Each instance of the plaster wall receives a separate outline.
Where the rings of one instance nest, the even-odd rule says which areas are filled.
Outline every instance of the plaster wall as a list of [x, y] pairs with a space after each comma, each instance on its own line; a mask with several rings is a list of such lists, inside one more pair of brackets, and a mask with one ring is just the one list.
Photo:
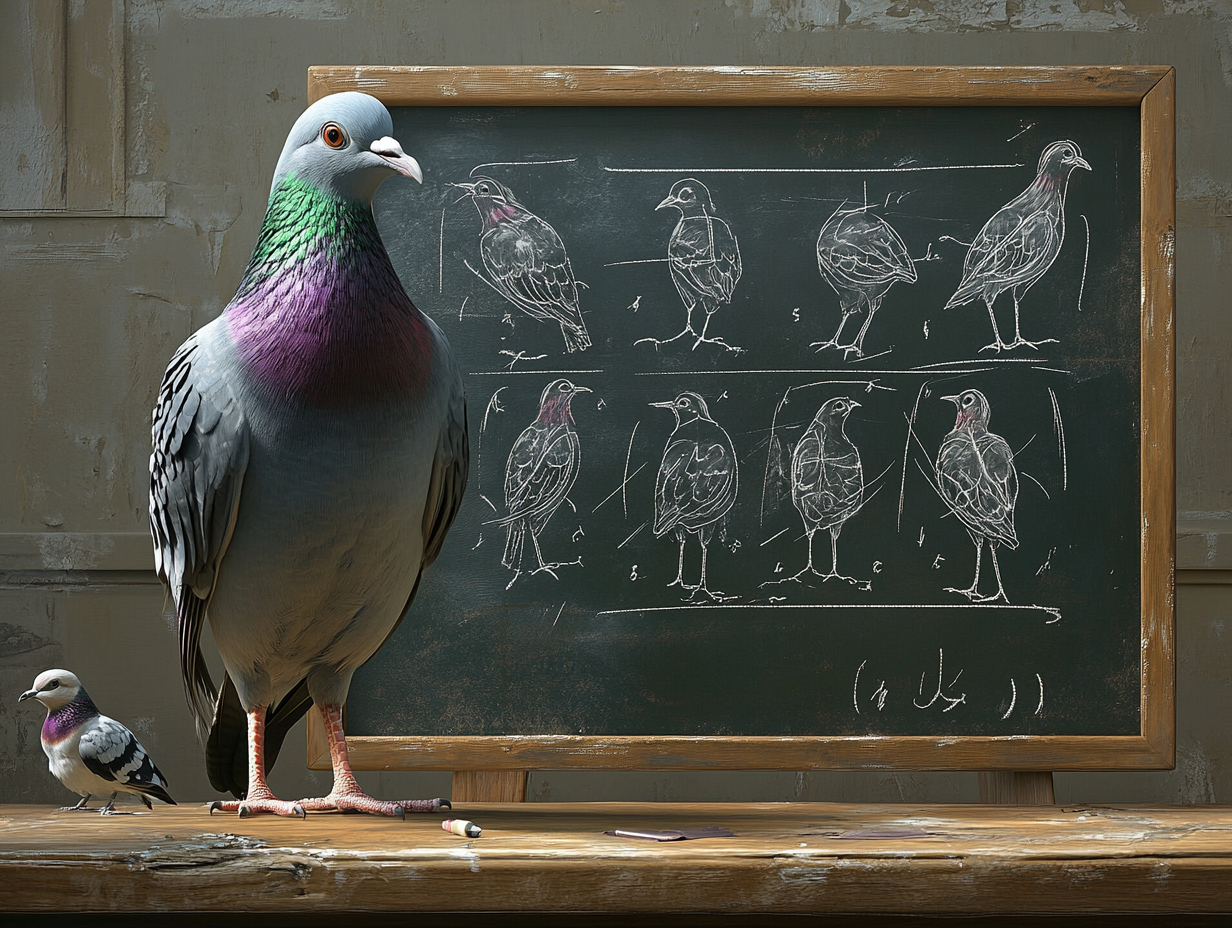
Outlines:
[[[1178, 500], [1180, 541], [1177, 770], [1171, 772], [1056, 775], [1058, 801], [1232, 802], [1232, 796], [1232, 554], [1232, 456], [1229, 451], [1232, 229], [1232, 3], [1219, 0], [745, 0], [678, 2], [533, 0], [388, 3], [380, 0], [104, 0], [112, 18], [90, 26], [83, 0], [61, 0], [70, 48], [87, 27], [110, 43], [87, 71], [123, 88], [123, 106], [62, 107], [65, 121], [42, 136], [35, 130], [55, 108], [54, 23], [31, 13], [35, 0], [12, 0], [0, 29], [0, 120], [21, 143], [0, 159], [0, 199], [87, 187], [103, 191], [82, 210], [61, 198], [58, 215], [0, 211], [0, 754], [0, 802], [61, 801], [70, 797], [49, 775], [37, 740], [41, 713], [15, 700], [40, 670], [61, 665], [78, 672], [102, 708], [137, 731], [184, 802], [212, 798], [178, 678], [174, 623], [153, 573], [145, 522], [150, 411], [165, 362], [185, 337], [223, 310], [249, 258], [284, 135], [305, 105], [306, 68], [315, 64], [972, 65], [1164, 63], [1177, 67]], [[533, 799], [975, 800], [975, 773], [624, 773], [543, 771], [532, 774], [528, 791]], [[285, 796], [326, 790], [328, 777], [303, 768], [302, 733], [292, 733], [271, 782]], [[448, 795], [448, 773], [361, 774], [377, 795]], [[120, 139], [122, 176], [96, 184], [94, 162], [76, 157]], [[46, 165], [56, 143], [68, 148], [60, 175]], [[70, 73], [63, 100], [81, 100]]]

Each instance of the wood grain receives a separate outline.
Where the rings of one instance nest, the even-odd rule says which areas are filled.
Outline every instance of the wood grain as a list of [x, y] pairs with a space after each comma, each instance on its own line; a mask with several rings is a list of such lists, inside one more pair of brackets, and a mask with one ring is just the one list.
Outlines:
[[978, 777], [980, 802], [988, 804], [1013, 805], [1050, 805], [1055, 804], [1054, 784], [1051, 772], [1032, 772], [993, 771], [979, 773]]
[[[787, 68], [677, 67], [330, 67], [309, 68], [309, 99], [344, 90], [363, 90], [391, 105], [609, 105], [613, 106], [748, 105], [976, 106], [991, 105], [1135, 106], [1140, 110], [1141, 138], [1141, 580], [1141, 729], [1137, 736], [857, 737], [520, 736], [348, 738], [356, 769], [495, 770], [601, 767], [616, 769], [908, 769], [1043, 772], [1056, 770], [1159, 769], [1175, 765], [1175, 345], [1174, 322], [1175, 161], [1174, 70], [1167, 66], [966, 68], [932, 67]], [[323, 737], [309, 726], [309, 767], [329, 767]], [[1025, 794], [1047, 795], [1040, 779]], [[1002, 791], [989, 780], [990, 795]]]
[[451, 802], [524, 802], [526, 797], [527, 770], [466, 770], [453, 772]]
[[1141, 371], [1141, 601], [1142, 605], [1141, 696], [1142, 734], [1173, 767], [1175, 763], [1175, 601], [1174, 579], [1176, 544], [1175, 475], [1175, 72], [1170, 68], [1141, 102], [1141, 272], [1142, 276]]
[[[244, 911], [278, 913], [370, 912], [809, 913], [853, 912], [942, 914], [1187, 912], [1232, 913], [1232, 807], [1151, 808], [1130, 806], [1054, 807], [802, 804], [464, 804], [448, 814], [472, 819], [484, 829], [481, 839], [459, 839], [438, 827], [443, 815], [409, 816], [406, 822], [362, 816], [311, 815], [305, 820], [209, 816], [203, 808], [180, 807], [109, 819], [30, 806], [0, 806], [0, 906], [7, 912]], [[619, 827], [667, 829], [724, 824], [736, 837], [663, 843], [603, 835]]]
[[599, 105], [603, 106], [794, 105], [1137, 105], [1168, 68], [1155, 66], [1048, 67], [839, 67], [833, 68], [751, 67], [455, 67], [322, 66], [308, 69], [308, 95], [311, 102], [331, 93], [355, 89], [374, 95], [389, 105]]

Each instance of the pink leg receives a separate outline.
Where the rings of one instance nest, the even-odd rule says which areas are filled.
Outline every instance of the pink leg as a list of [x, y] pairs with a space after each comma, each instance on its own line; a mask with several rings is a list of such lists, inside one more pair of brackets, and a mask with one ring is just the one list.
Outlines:
[[404, 817], [406, 812], [435, 812], [445, 808], [451, 808], [449, 801], [443, 799], [413, 800], [398, 802], [377, 800], [364, 793], [360, 788], [351, 769], [343, 727], [341, 707], [334, 705], [321, 705], [320, 709], [327, 733], [334, 776], [333, 788], [327, 797], [302, 800], [300, 804], [305, 810], [320, 811], [332, 810], [364, 812]]
[[212, 802], [209, 806], [210, 814], [215, 811], [238, 812], [240, 818], [245, 818], [260, 812], [265, 812], [282, 815], [305, 817], [305, 810], [301, 804], [282, 801], [274, 797], [266, 782], [264, 762], [264, 731], [266, 706], [257, 706], [247, 711], [249, 743], [249, 783], [246, 797], [241, 800]]

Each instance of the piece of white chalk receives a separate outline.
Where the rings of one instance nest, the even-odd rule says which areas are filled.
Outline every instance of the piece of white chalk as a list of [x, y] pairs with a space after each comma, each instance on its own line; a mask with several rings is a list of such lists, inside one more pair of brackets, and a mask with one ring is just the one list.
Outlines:
[[470, 821], [458, 819], [451, 819], [442, 821], [442, 828], [446, 831], [462, 837], [476, 838], [480, 837], [482, 833], [482, 829]]

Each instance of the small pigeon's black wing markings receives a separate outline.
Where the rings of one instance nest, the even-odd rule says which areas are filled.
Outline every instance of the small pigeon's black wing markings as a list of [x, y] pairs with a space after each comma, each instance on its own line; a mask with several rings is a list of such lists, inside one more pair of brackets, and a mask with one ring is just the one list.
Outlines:
[[736, 241], [725, 221], [715, 217], [699, 216], [682, 219], [669, 241], [669, 260], [674, 279], [696, 296], [705, 296], [722, 303], [729, 302], [741, 274], [741, 259]]
[[211, 716], [215, 690], [198, 644], [217, 571], [231, 537], [238, 511], [242, 483], [249, 456], [249, 430], [243, 411], [228, 384], [192, 336], [170, 361], [161, 385], [153, 417], [152, 436], [150, 510], [156, 570], [169, 587], [177, 605], [181, 670], [191, 707], [200, 724]]
[[79, 754], [86, 767], [100, 778], [141, 793], [152, 795], [171, 804], [175, 804], [165, 790], [166, 780], [154, 765], [143, 747], [127, 728], [118, 722], [105, 716], [100, 716], [92, 727], [84, 733], [79, 741]]

